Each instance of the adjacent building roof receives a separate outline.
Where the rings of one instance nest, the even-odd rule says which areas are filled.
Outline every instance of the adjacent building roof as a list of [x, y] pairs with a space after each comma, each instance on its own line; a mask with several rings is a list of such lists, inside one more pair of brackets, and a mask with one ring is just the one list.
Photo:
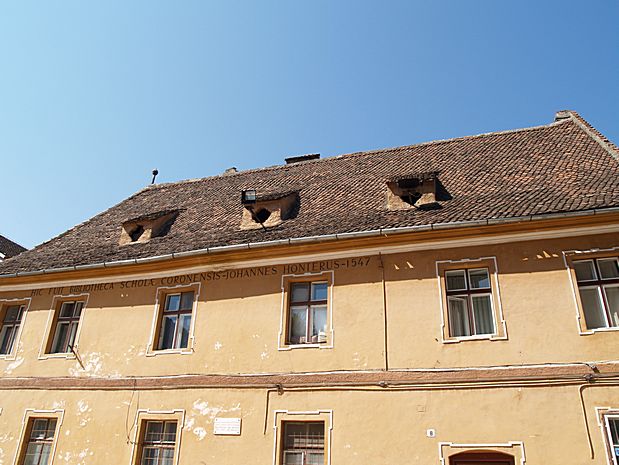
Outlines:
[[21, 253], [27, 249], [16, 243], [1, 235], [0, 236], [0, 260], [13, 257]]
[[[0, 275], [46, 270], [143, 258], [224, 246], [385, 229], [568, 212], [584, 212], [619, 207], [619, 149], [574, 112], [558, 112], [555, 121], [547, 125], [344, 155], [173, 183], [153, 185], [143, 189], [117, 205], [51, 240], [0, 264]], [[291, 216], [276, 226], [267, 228], [241, 229], [242, 206], [239, 197], [243, 189], [255, 189], [259, 195], [270, 198], [290, 192], [298, 192], [298, 205]], [[419, 173], [438, 173], [439, 187], [436, 206], [426, 209], [390, 209], [387, 205], [387, 180], [413, 176]], [[179, 213], [162, 235], [143, 242], [120, 245], [119, 241], [124, 223], [161, 211]]]

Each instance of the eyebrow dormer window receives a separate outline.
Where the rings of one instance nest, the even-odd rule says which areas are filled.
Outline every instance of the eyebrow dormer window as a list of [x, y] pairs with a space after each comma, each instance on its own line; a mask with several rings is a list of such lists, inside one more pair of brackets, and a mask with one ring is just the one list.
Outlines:
[[241, 192], [241, 202], [243, 206], [243, 211], [241, 221], [241, 229], [247, 230], [273, 227], [280, 224], [287, 219], [294, 218], [298, 212], [299, 202], [299, 195], [296, 191], [284, 193], [259, 194], [253, 189], [248, 189]]
[[423, 209], [428, 209], [440, 207], [437, 201], [438, 180], [436, 172], [431, 172], [393, 178], [387, 182], [387, 207], [391, 210], [402, 210], [414, 208]]
[[120, 245], [124, 245], [134, 243], [141, 243], [146, 242], [155, 237], [160, 237], [167, 234], [179, 213], [178, 211], [162, 211], [140, 217], [124, 222], [122, 226], [120, 241]]

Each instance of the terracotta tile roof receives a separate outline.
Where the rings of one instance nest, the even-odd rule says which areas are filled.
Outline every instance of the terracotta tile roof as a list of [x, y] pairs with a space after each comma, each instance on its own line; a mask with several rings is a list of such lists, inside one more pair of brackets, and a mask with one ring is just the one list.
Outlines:
[[[200, 179], [149, 186], [115, 206], [55, 238], [0, 265], [0, 275], [157, 256], [212, 247], [369, 230], [589, 210], [619, 207], [619, 149], [574, 112], [559, 112], [557, 122], [542, 126], [339, 156]], [[391, 211], [386, 208], [386, 181], [395, 177], [435, 171], [445, 191], [440, 209]], [[280, 193], [298, 192], [300, 204], [296, 215], [271, 229], [240, 230], [241, 212], [240, 191], [249, 188], [266, 197], [276, 197]], [[151, 213], [178, 209], [180, 213], [166, 235], [140, 244], [118, 245], [122, 223]]]
[[27, 250], [26, 248], [16, 243], [1, 235], [0, 236], [0, 260], [3, 256], [6, 258], [10, 258], [15, 256]]

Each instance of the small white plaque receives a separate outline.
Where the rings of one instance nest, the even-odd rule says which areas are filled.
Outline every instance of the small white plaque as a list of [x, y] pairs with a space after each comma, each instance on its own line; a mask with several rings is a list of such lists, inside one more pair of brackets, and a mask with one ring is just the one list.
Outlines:
[[214, 423], [214, 435], [241, 435], [241, 418], [215, 418]]

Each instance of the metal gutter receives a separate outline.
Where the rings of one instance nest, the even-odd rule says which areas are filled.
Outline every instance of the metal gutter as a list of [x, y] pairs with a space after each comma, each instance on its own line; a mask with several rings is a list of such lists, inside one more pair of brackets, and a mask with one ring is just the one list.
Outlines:
[[400, 227], [333, 234], [311, 236], [270, 241], [210, 247], [188, 251], [141, 258], [98, 263], [14, 273], [0, 275], [0, 278], [6, 278], [52, 274], [70, 271], [78, 271], [94, 269], [118, 267], [126, 265], [149, 263], [181, 258], [215, 254], [277, 246], [313, 243], [371, 237], [385, 237], [402, 234], [435, 230], [442, 230], [516, 223], [533, 222], [543, 220], [571, 217], [588, 216], [619, 212], [619, 207], [609, 207], [611, 208], [589, 210], [578, 212], [574, 212], [528, 215], [517, 217], [493, 218], [489, 219], [440, 223], [425, 225]]

